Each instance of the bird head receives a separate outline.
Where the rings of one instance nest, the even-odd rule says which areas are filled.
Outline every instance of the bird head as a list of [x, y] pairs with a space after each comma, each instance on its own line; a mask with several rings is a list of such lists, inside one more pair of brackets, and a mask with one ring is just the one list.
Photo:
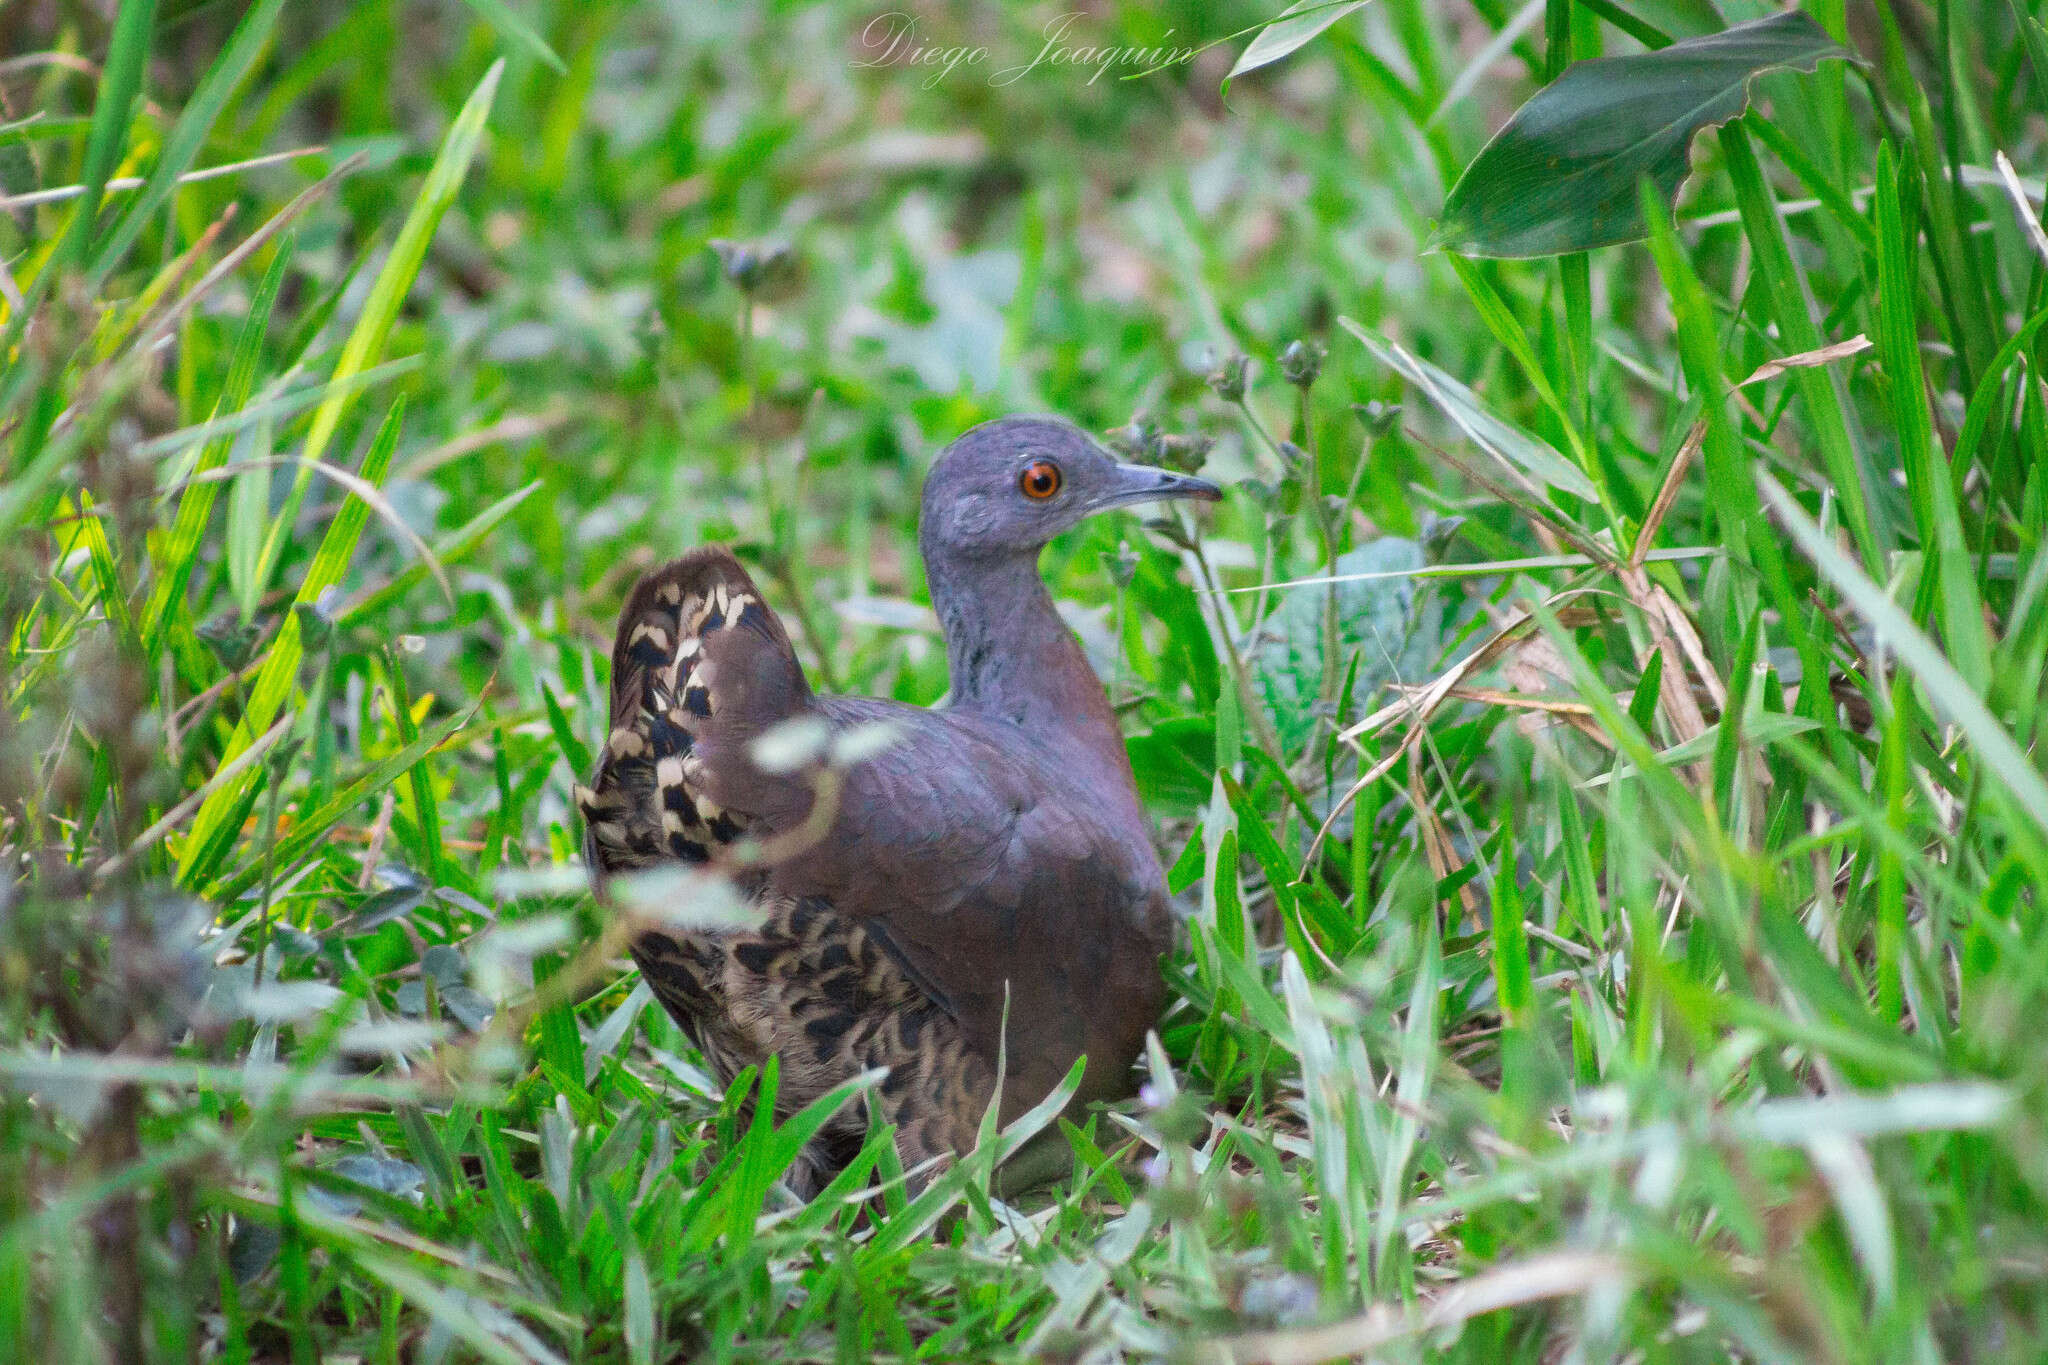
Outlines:
[[1222, 491], [1209, 481], [1150, 466], [1119, 462], [1083, 431], [1069, 423], [1051, 418], [1011, 417], [978, 424], [951, 443], [933, 465], [923, 489], [919, 540], [927, 558], [991, 558], [1033, 553], [1090, 515], [1131, 504], [1186, 498], [1216, 501]]

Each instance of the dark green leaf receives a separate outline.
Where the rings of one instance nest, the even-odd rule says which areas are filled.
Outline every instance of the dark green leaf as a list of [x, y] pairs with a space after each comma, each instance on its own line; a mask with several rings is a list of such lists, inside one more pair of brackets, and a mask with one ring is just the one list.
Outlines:
[[473, 988], [463, 985], [450, 985], [440, 991], [441, 1003], [448, 1013], [466, 1029], [472, 1032], [481, 1032], [488, 1024], [495, 1012], [495, 1007], [489, 999]]
[[1433, 244], [1471, 255], [1510, 258], [1542, 257], [1638, 240], [1648, 233], [1638, 200], [1637, 183], [1648, 177], [1668, 204], [1689, 171], [1689, 141], [1700, 129], [1730, 120], [1745, 109], [1749, 80], [1767, 70], [1787, 68], [1811, 72], [1823, 59], [1851, 57], [1802, 11], [1793, 10], [1651, 52], [1577, 63], [1520, 108], [1459, 177], [1446, 202]]
[[[1348, 670], [1356, 657], [1359, 671], [1351, 694], [1354, 713], [1370, 709], [1380, 688], [1389, 681], [1411, 681], [1427, 677], [1441, 647], [1440, 633], [1427, 612], [1417, 612], [1415, 572], [1425, 567], [1422, 551], [1413, 540], [1383, 537], [1337, 558], [1335, 576], [1358, 576], [1333, 584], [1338, 601], [1340, 669]], [[1291, 752], [1313, 731], [1324, 671], [1323, 610], [1331, 586], [1303, 585], [1285, 589], [1281, 603], [1247, 640], [1246, 657], [1283, 745]]]
[[378, 892], [364, 900], [344, 929], [351, 934], [367, 933], [388, 922], [409, 914], [423, 903], [427, 893], [420, 888], [409, 886], [397, 886]]
[[420, 964], [422, 972], [443, 988], [462, 984], [467, 978], [467, 963], [461, 950], [449, 945], [438, 944], [427, 947], [422, 954]]

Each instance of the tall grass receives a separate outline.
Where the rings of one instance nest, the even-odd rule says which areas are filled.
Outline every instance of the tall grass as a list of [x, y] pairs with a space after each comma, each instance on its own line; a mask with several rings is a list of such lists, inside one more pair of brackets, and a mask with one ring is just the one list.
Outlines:
[[[1752, 111], [1698, 141], [1693, 183], [1639, 244], [1526, 263], [1422, 251], [1446, 188], [1518, 102], [1566, 65], [1762, 15], [1740, 0], [1368, 6], [1218, 94], [1243, 38], [1144, 76], [1030, 62], [1059, 8], [920, 8], [921, 40], [990, 50], [952, 73], [867, 61], [863, 8], [574, 3], [161, 5], [0, 10], [0, 299], [0, 754], [0, 1355], [27, 1360], [1781, 1360], [2036, 1360], [2048, 1352], [2048, 1054], [2041, 888], [2048, 885], [2048, 389], [2046, 33], [2025, 0], [1818, 0], [1810, 13], [1862, 60], [1759, 81]], [[996, 1159], [1053, 1114], [1044, 1108], [913, 1200], [885, 1134], [808, 1206], [776, 1183], [822, 1109], [775, 1127], [744, 1101], [773, 1074], [719, 1089], [620, 958], [622, 925], [584, 893], [570, 790], [602, 730], [608, 624], [637, 571], [693, 542], [731, 540], [758, 566], [819, 677], [922, 704], [946, 687], [912, 536], [922, 464], [973, 420], [1045, 408], [1236, 485], [1212, 520], [1090, 524], [1051, 549], [1045, 566], [1119, 703], [1188, 925], [1140, 1102], [1067, 1124], [1072, 1176], [1007, 1200]], [[1197, 45], [1272, 17], [1254, 5], [1110, 4], [1071, 21], [1068, 47]]]

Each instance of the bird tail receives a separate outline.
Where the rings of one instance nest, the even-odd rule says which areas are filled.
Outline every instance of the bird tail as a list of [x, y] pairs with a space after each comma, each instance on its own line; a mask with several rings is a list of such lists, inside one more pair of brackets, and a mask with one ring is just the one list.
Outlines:
[[671, 860], [705, 863], [716, 847], [735, 842], [754, 820], [774, 816], [786, 801], [785, 782], [763, 773], [751, 763], [746, 746], [756, 734], [809, 708], [813, 699], [784, 628], [731, 551], [716, 546], [696, 549], [641, 578], [622, 612], [612, 653], [610, 731], [590, 786], [575, 791], [586, 824], [585, 859], [595, 876]]

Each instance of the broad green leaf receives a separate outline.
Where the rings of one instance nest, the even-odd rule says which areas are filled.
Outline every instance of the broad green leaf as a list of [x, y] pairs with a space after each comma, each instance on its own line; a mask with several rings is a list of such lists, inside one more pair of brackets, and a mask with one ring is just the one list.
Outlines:
[[1647, 176], [1668, 204], [1689, 172], [1689, 142], [1700, 129], [1725, 122], [1744, 111], [1750, 79], [1770, 69], [1813, 71], [1823, 59], [1852, 57], [1802, 11], [1792, 10], [1650, 52], [1576, 63], [1519, 109], [1464, 171], [1449, 194], [1432, 244], [1476, 256], [1523, 258], [1547, 256], [1638, 240], [1647, 235], [1636, 186]]
[[[1316, 722], [1313, 707], [1321, 695], [1325, 669], [1324, 608], [1328, 592], [1337, 594], [1340, 657], [1334, 665], [1342, 675], [1358, 660], [1350, 713], [1339, 719], [1345, 724], [1372, 709], [1373, 698], [1386, 683], [1417, 681], [1428, 677], [1442, 645], [1436, 622], [1416, 609], [1416, 581], [1411, 576], [1387, 576], [1283, 588], [1279, 604], [1245, 640], [1245, 657], [1283, 746], [1291, 753], [1310, 735]], [[1385, 536], [1338, 557], [1334, 574], [1380, 574], [1424, 568], [1422, 549], [1414, 540]]]
[[1258, 33], [1238, 59], [1226, 77], [1225, 84], [1241, 75], [1280, 60], [1301, 48], [1346, 16], [1364, 7], [1368, 0], [1298, 0]]

